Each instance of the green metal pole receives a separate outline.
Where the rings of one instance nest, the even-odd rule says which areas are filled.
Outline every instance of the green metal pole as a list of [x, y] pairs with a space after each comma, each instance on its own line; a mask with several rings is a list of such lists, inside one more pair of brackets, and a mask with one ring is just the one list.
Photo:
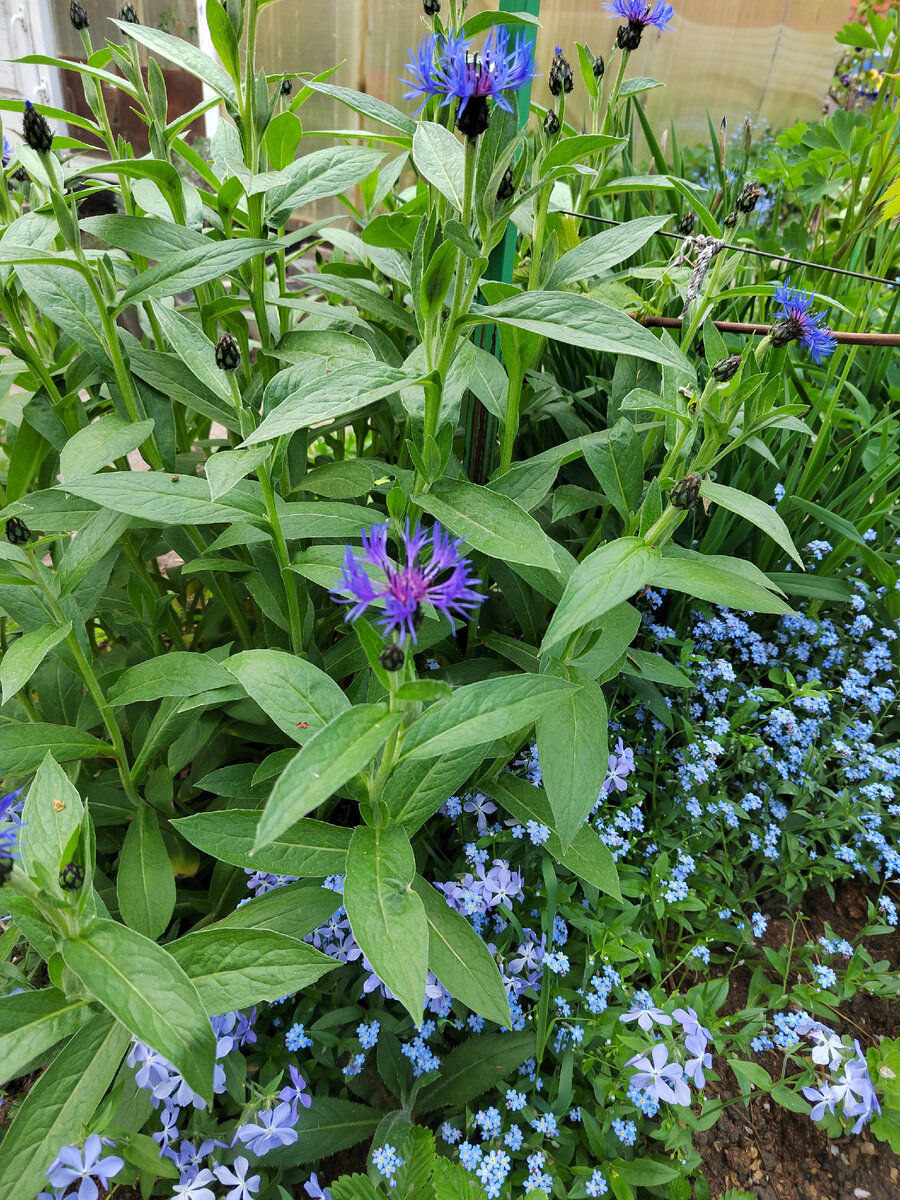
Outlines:
[[[465, 469], [472, 482], [483, 483], [491, 476], [499, 429], [499, 421], [470, 392], [466, 407]], [[485, 278], [511, 283], [514, 270], [517, 235], [516, 226], [510, 220], [503, 238], [491, 253]], [[539, 18], [540, 0], [500, 0], [499, 7], [500, 12], [521, 12]], [[501, 355], [498, 331], [496, 325], [480, 326], [476, 336], [481, 346], [497, 357]], [[518, 122], [520, 131], [527, 124], [530, 112], [531, 82], [518, 92]], [[534, 45], [537, 35], [537, 26], [526, 26], [519, 29]]]

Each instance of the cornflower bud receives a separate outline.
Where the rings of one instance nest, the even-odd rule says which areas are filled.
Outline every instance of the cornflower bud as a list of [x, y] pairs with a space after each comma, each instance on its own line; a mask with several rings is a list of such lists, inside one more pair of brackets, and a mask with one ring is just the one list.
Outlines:
[[12, 174], [11, 179], [20, 183], [24, 183], [28, 182], [29, 178], [23, 166], [19, 166]]
[[731, 380], [734, 376], [741, 365], [742, 359], [741, 354], [736, 354], [716, 363], [712, 368], [712, 374], [716, 380], [723, 383]]
[[687, 210], [681, 217], [678, 222], [676, 228], [679, 233], [688, 236], [692, 233], [695, 223], [695, 213], [691, 210]]
[[701, 485], [701, 477], [696, 472], [692, 472], [675, 484], [670, 493], [669, 498], [672, 505], [678, 508], [687, 510], [693, 507], [699, 498]]
[[432, 16], [437, 15], [440, 11], [440, 0], [423, 0], [423, 5], [424, 11], [427, 16]]
[[89, 28], [89, 21], [88, 14], [78, 0], [71, 0], [69, 13], [71, 22], [74, 28], [79, 31]]
[[760, 197], [764, 193], [764, 188], [755, 181], [751, 181], [745, 184], [737, 198], [736, 205], [737, 209], [746, 214], [753, 212]]
[[47, 121], [34, 107], [31, 102], [26, 100], [24, 109], [23, 122], [23, 136], [29, 147], [39, 153], [49, 152], [52, 146], [53, 134]]
[[592, 68], [595, 79], [599, 82], [603, 77], [605, 70], [605, 64], [602, 56], [598, 55], [594, 60]]
[[234, 370], [239, 366], [241, 359], [240, 349], [236, 340], [231, 333], [224, 332], [218, 340], [215, 351], [216, 366], [223, 370], [229, 371]]
[[624, 51], [634, 51], [640, 46], [644, 26], [643, 22], [638, 20], [630, 20], [627, 25], [620, 26], [617, 31], [617, 46]]
[[729, 228], [736, 226], [738, 215], [737, 210], [731, 210], [723, 219], [723, 225]]
[[543, 123], [543, 129], [545, 134], [549, 137], [554, 137], [559, 133], [560, 127], [560, 123], [556, 113], [552, 110], [548, 110]]
[[574, 80], [570, 64], [563, 54], [561, 47], [557, 45], [548, 78], [550, 92], [555, 97], [559, 97], [562, 93], [569, 94], [573, 90]]
[[81, 888], [84, 882], [85, 876], [84, 869], [78, 864], [74, 862], [69, 862], [62, 867], [59, 876], [59, 882], [61, 889], [69, 891], [75, 891]]
[[749, 116], [745, 116], [743, 131], [743, 146], [745, 155], [749, 156], [752, 146], [752, 124]]
[[14, 516], [7, 519], [5, 526], [5, 531], [7, 539], [12, 545], [21, 545], [27, 542], [31, 536], [31, 532], [22, 520], [18, 516]]
[[140, 24], [135, 8], [131, 3], [125, 3], [122, 8], [119, 15], [119, 19], [125, 23]]
[[380, 665], [386, 670], [390, 672], [395, 672], [399, 670], [403, 667], [405, 660], [405, 655], [401, 646], [397, 644], [388, 644], [381, 652], [379, 656]]
[[513, 171], [509, 166], [504, 173], [498, 188], [497, 199], [501, 201], [505, 201], [513, 196], [515, 188]]
[[282, 95], [289, 96], [292, 91], [292, 80], [289, 78], [284, 78], [281, 82], [280, 89]]
[[462, 112], [457, 115], [457, 128], [466, 138], [475, 139], [486, 131], [490, 121], [490, 112], [487, 101], [487, 96], [475, 96], [469, 98]]

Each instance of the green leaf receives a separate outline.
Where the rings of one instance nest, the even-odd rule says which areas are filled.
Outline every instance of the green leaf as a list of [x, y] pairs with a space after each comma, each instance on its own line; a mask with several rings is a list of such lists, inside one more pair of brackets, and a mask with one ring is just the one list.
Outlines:
[[170, 651], [164, 655], [141, 662], [126, 670], [109, 692], [110, 702], [118, 706], [170, 697], [193, 696], [231, 685], [234, 680], [221, 664], [207, 654], [187, 651]]
[[45, 315], [83, 347], [100, 366], [108, 366], [109, 361], [105, 346], [102, 320], [91, 292], [83, 278], [71, 269], [53, 265], [17, 266], [16, 279], [40, 312]]
[[661, 82], [649, 77], [634, 77], [623, 81], [619, 93], [620, 96], [626, 96], [633, 95], [664, 86]]
[[848, 603], [853, 593], [852, 585], [847, 581], [839, 579], [822, 577], [809, 573], [802, 575], [792, 572], [768, 572], [767, 577], [771, 583], [785, 593], [817, 599], [831, 600], [841, 603]]
[[417, 874], [412, 886], [422, 902], [428, 924], [428, 965], [449, 993], [478, 1014], [507, 1028], [511, 1026], [508, 998], [496, 963], [485, 944], [462, 914], [449, 907], [444, 896]]
[[372, 1137], [382, 1118], [382, 1113], [378, 1110], [361, 1104], [324, 1095], [317, 1096], [311, 1108], [305, 1111], [298, 1127], [299, 1140], [291, 1145], [270, 1150], [266, 1156], [266, 1165], [274, 1167], [312, 1163], [326, 1156], [337, 1153]]
[[348, 88], [314, 80], [304, 80], [304, 86], [339, 101], [361, 115], [366, 116], [391, 127], [411, 137], [416, 129], [416, 122], [389, 104], [372, 96]]
[[238, 86], [240, 79], [240, 58], [237, 40], [230, 18], [221, 4], [207, 5], [206, 15], [209, 31], [215, 50], [232, 79]]
[[640, 613], [629, 604], [625, 603], [615, 607], [605, 614], [599, 623], [599, 634], [586, 651], [573, 664], [592, 679], [598, 679], [624, 654], [636, 635], [640, 624]]
[[301, 877], [316, 877], [344, 873], [351, 830], [324, 822], [304, 818], [298, 821], [273, 841], [252, 854], [260, 813], [252, 810], [228, 809], [220, 811], [198, 813], [170, 822], [188, 842], [219, 860], [253, 870]]
[[117, 897], [122, 918], [128, 926], [154, 941], [162, 935], [171, 920], [176, 900], [176, 892], [173, 868], [160, 831], [156, 811], [144, 804], [131, 821], [123, 843], [117, 875]]
[[436, 122], [420, 121], [416, 123], [413, 139], [412, 156], [417, 170], [429, 182], [461, 213], [464, 206], [464, 176], [465, 170], [463, 146], [450, 130]]
[[178, 251], [184, 251], [209, 244], [207, 238], [199, 231], [175, 224], [169, 221], [147, 215], [133, 216], [118, 213], [80, 219], [79, 224], [82, 229], [108, 244], [125, 250], [132, 254], [156, 261], [163, 259]]
[[564, 291], [546, 290], [517, 294], [488, 307], [474, 307], [466, 321], [473, 324], [494, 323], [509, 325], [570, 345], [609, 353], [615, 356], [629, 355], [673, 367], [689, 376], [695, 374], [692, 366], [679, 350], [657, 338], [625, 313], [586, 296]]
[[543, 568], [556, 573], [558, 569], [552, 543], [535, 519], [510, 498], [464, 480], [441, 478], [435, 482], [428, 493], [415, 495], [412, 500], [457, 536], [464, 538], [471, 547], [500, 560]]
[[276, 242], [255, 238], [240, 238], [217, 242], [210, 239], [209, 244], [162, 260], [155, 265], [138, 274], [117, 300], [120, 309], [143, 300], [161, 298], [192, 290], [201, 285], [228, 274], [258, 255], [272, 253], [277, 247]]
[[48, 653], [65, 640], [73, 628], [70, 622], [60, 627], [48, 623], [35, 631], [23, 634], [10, 642], [0, 662], [0, 688], [2, 692], [2, 704], [6, 704], [17, 692], [27, 684]]
[[120, 20], [113, 20], [121, 33], [143, 45], [155, 53], [177, 65], [182, 70], [206, 83], [236, 110], [237, 104], [235, 86], [225, 70], [209, 56], [188, 42], [148, 25], [127, 23]]
[[727, 1061], [738, 1080], [742, 1093], [747, 1093], [753, 1086], [768, 1090], [772, 1085], [772, 1076], [759, 1064], [754, 1062], [741, 1060], [730, 1056]]
[[803, 568], [803, 563], [784, 521], [773, 508], [756, 497], [745, 492], [716, 483], [704, 481], [700, 490], [701, 496], [732, 512], [744, 517], [766, 533]]
[[810, 1112], [810, 1105], [802, 1096], [783, 1084], [778, 1084], [770, 1090], [770, 1098], [781, 1106], [793, 1112], [805, 1115]]
[[853, 544], [861, 547], [865, 545], [864, 540], [851, 522], [826, 508], [798, 496], [791, 496], [790, 503], [811, 515], [817, 517], [825, 527]]
[[630, 1184], [637, 1186], [659, 1186], [679, 1177], [681, 1173], [678, 1168], [670, 1164], [653, 1159], [648, 1156], [642, 1156], [634, 1160], [627, 1160], [617, 1159], [609, 1164], [610, 1170], [614, 1171]]
[[635, 219], [599, 233], [585, 240], [560, 258], [547, 282], [547, 289], [552, 290], [564, 288], [572, 283], [595, 276], [625, 261], [645, 245], [659, 229], [671, 220], [671, 214], [660, 214]]
[[154, 429], [154, 420], [145, 420], [134, 424], [125, 421], [115, 414], [107, 414], [74, 434], [67, 443], [60, 454], [60, 473], [64, 480], [93, 475], [107, 465], [137, 449], [149, 438]]
[[59, 1147], [81, 1141], [86, 1115], [97, 1111], [120, 1064], [130, 1040], [128, 1032], [105, 1014], [96, 1014], [88, 1025], [77, 1032], [27, 1092], [3, 1141], [0, 1157], [0, 1200], [19, 1200], [36, 1195], [47, 1183], [46, 1172], [59, 1153]]
[[696, 686], [690, 677], [658, 654], [631, 648], [627, 651], [626, 663], [623, 667], [624, 674], [635, 674], [639, 677], [665, 686], [679, 688], [692, 688]]
[[551, 661], [546, 678], [556, 676], [581, 685], [559, 704], [541, 716], [536, 723], [537, 741], [543, 784], [554, 817], [555, 827], [562, 845], [569, 846], [597, 802], [606, 774], [608, 758], [608, 711], [601, 687], [575, 670]]
[[246, 902], [217, 922], [211, 929], [269, 929], [300, 940], [331, 916], [338, 906], [332, 893], [320, 886], [297, 883], [280, 887]]
[[287, 110], [275, 115], [269, 123], [264, 138], [266, 152], [274, 168], [279, 171], [285, 168], [293, 161], [302, 136], [302, 124], [295, 114]]
[[5, 776], [14, 777], [30, 774], [39, 767], [48, 753], [60, 762], [113, 754], [113, 747], [76, 728], [46, 724], [36, 724], [8, 721], [0, 724], [0, 758]]
[[570, 579], [544, 638], [541, 649], [543, 653], [584, 626], [595, 621], [605, 613], [637, 593], [650, 579], [661, 563], [661, 552], [636, 538], [621, 538], [598, 548], [577, 566]]
[[438, 1156], [435, 1160], [433, 1181], [434, 1191], [434, 1200], [486, 1200], [486, 1193], [460, 1163]]
[[[381, 1200], [383, 1194], [378, 1191], [368, 1177], [359, 1173], [342, 1176], [331, 1183], [328, 1190], [334, 1200]], [[385, 1144], [380, 1125], [377, 1131], [379, 1144]]]
[[408, 371], [380, 362], [368, 362], [342, 367], [322, 377], [319, 373], [290, 395], [265, 417], [257, 429], [247, 436], [242, 445], [253, 445], [317, 424], [346, 417], [396, 392], [414, 378]]
[[199, 382], [222, 403], [230, 407], [233, 403], [229, 387], [225, 380], [225, 373], [216, 366], [214, 345], [199, 326], [168, 305], [152, 301], [151, 306], [164, 335], [179, 358]]
[[284, 171], [286, 181], [267, 190], [267, 220], [276, 227], [284, 225], [296, 209], [312, 202], [337, 195], [358, 184], [375, 170], [384, 157], [384, 149], [338, 145], [315, 151], [303, 156]]
[[528, 727], [546, 710], [560, 703], [577, 688], [566, 680], [524, 674], [485, 680], [458, 688], [451, 699], [432, 706], [405, 732], [400, 758], [431, 758], [490, 742]]
[[664, 587], [683, 592], [715, 604], [723, 605], [741, 611], [791, 614], [793, 610], [770, 590], [771, 583], [764, 574], [748, 563], [725, 556], [705, 555], [679, 547], [669, 546], [664, 549], [662, 557], [648, 581], [655, 587]]
[[535, 1036], [533, 1030], [524, 1032], [491, 1033], [468, 1039], [443, 1056], [440, 1078], [420, 1092], [415, 1107], [416, 1115], [422, 1115], [441, 1109], [461, 1108], [471, 1100], [500, 1084], [504, 1077], [535, 1053]]
[[149, 521], [155, 525], [180, 525], [223, 524], [264, 518], [263, 503], [243, 494], [236, 496], [232, 492], [232, 505], [210, 501], [208, 486], [204, 480], [188, 475], [173, 477], [165, 472], [150, 471], [105, 473], [85, 480], [70, 481], [54, 489], [94, 502], [103, 507]]
[[553, 171], [576, 162], [580, 163], [590, 156], [602, 150], [624, 145], [627, 139], [603, 134], [575, 134], [558, 140], [547, 152], [541, 163], [541, 174], [545, 180]]
[[316, 732], [290, 762], [278, 779], [261, 817], [254, 849], [262, 848], [331, 796], [369, 763], [391, 733], [398, 728], [403, 714], [389, 714], [383, 705], [367, 704], [353, 707], [339, 714]]
[[565, 850], [553, 826], [554, 817], [545, 793], [524, 780], [505, 771], [495, 780], [480, 786], [522, 824], [534, 820], [549, 827], [552, 833], [545, 844], [549, 854], [579, 877], [617, 899], [621, 899], [616, 867], [610, 852], [591, 827], [584, 824]]
[[412, 888], [416, 872], [414, 854], [407, 836], [399, 826], [358, 826], [353, 833], [348, 854], [343, 900], [353, 934], [374, 970], [409, 1012], [415, 1023], [422, 1020], [429, 947], [428, 923], [422, 901]]
[[382, 802], [394, 823], [401, 824], [410, 838], [434, 812], [467, 781], [483, 760], [485, 747], [477, 746], [467, 751], [457, 751], [438, 758], [423, 760], [408, 759], [393, 770], [382, 794]]
[[586, 446], [584, 451], [586, 461], [607, 497], [622, 517], [627, 521], [638, 507], [643, 489], [643, 461], [641, 445], [633, 424], [628, 418], [622, 416], [608, 432], [608, 438], [605, 442]]
[[4, 1084], [20, 1075], [33, 1063], [41, 1061], [59, 1041], [70, 1036], [94, 1016], [84, 999], [69, 998], [53, 987], [34, 991], [26, 991], [0, 998], [0, 1084]]
[[205, 462], [205, 474], [209, 487], [211, 500], [215, 501], [232, 490], [246, 476], [257, 469], [268, 457], [271, 452], [269, 445], [229, 451], [218, 451]]
[[340, 963], [301, 941], [289, 936], [268, 930], [234, 929], [207, 929], [186, 935], [169, 945], [171, 955], [196, 987], [208, 1016], [212, 1017], [265, 1002], [270, 1002], [308, 987], [326, 973], [340, 967]]
[[283, 651], [259, 649], [242, 652], [226, 660], [224, 666], [241, 684], [251, 698], [255, 700], [281, 730], [298, 743], [304, 744], [320, 729], [349, 708], [349, 702], [338, 684], [322, 670], [308, 661]]
[[191, 1088], [211, 1104], [216, 1041], [197, 990], [170, 954], [148, 938], [111, 920], [96, 918], [83, 927], [77, 938], [64, 940], [61, 953], [66, 964], [82, 981], [87, 989], [135, 1036], [171, 1062]]

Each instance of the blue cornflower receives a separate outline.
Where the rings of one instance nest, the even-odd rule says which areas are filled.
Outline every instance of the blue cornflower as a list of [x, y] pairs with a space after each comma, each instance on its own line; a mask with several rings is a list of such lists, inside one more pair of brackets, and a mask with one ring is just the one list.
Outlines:
[[443, 95], [442, 108], [455, 98], [458, 102], [457, 123], [460, 131], [468, 137], [476, 137], [486, 129], [490, 118], [487, 102], [488, 98], [508, 112], [513, 111], [503, 92], [507, 90], [518, 90], [530, 81], [534, 74], [533, 45], [521, 33], [517, 34], [513, 47], [509, 47], [509, 34], [506, 26], [493, 26], [480, 53], [470, 52], [470, 41], [461, 33], [446, 39], [427, 36], [411, 54], [406, 68], [411, 78], [403, 80], [410, 89], [403, 95], [406, 100], [422, 98], [422, 106], [432, 96]]
[[824, 313], [814, 314], [810, 310], [815, 295], [790, 287], [789, 281], [775, 287], [774, 298], [780, 306], [775, 315], [780, 318], [773, 327], [773, 345], [782, 346], [793, 340], [800, 340], [806, 346], [814, 363], [819, 363], [833, 352], [837, 343], [829, 328], [821, 326], [825, 317]]
[[[459, 554], [460, 539], [451, 539], [437, 523], [429, 533], [418, 525], [411, 535], [408, 522], [402, 541], [406, 552], [406, 564], [397, 569], [388, 558], [386, 550], [388, 527], [386, 523], [362, 530], [363, 560], [356, 558], [352, 547], [347, 547], [339, 586], [331, 592], [336, 602], [352, 604], [346, 620], [355, 620], [376, 600], [384, 600], [385, 616], [377, 621], [388, 633], [397, 629], [400, 645], [408, 633], [415, 643], [417, 628], [422, 618], [421, 605], [427, 602], [442, 611], [450, 621], [452, 613], [464, 617], [484, 599], [473, 588], [479, 581], [470, 574], [470, 561]], [[384, 572], [386, 584], [376, 583], [364, 569], [365, 562]], [[430, 547], [427, 563], [419, 561], [421, 554]]]
[[651, 25], [661, 31], [672, 29], [670, 22], [674, 14], [673, 6], [660, 0], [656, 0], [652, 6], [644, 0], [611, 0], [604, 5], [609, 16], [618, 18], [628, 23], [618, 29], [617, 44], [621, 50], [632, 51], [638, 48], [645, 28]]
[[12, 145], [4, 134], [3, 138], [2, 149], [2, 161], [0, 164], [4, 167], [6, 166], [12, 157], [14, 151]]

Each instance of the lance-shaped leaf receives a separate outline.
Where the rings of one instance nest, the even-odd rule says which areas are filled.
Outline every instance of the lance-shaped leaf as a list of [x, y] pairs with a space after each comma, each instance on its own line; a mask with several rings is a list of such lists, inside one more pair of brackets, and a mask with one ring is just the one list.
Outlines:
[[164, 842], [155, 810], [143, 804], [132, 820], [124, 839], [117, 874], [117, 896], [122, 917], [128, 926], [154, 941], [161, 936], [171, 920], [176, 900], [176, 889], [173, 867]]
[[161, 261], [136, 276], [119, 298], [120, 308], [148, 299], [157, 299], [190, 290], [232, 272], [257, 255], [271, 253], [277, 249], [275, 243], [256, 238], [242, 238], [220, 242], [210, 241], [208, 247], [201, 246]]
[[45, 988], [40, 990], [22, 992], [0, 998], [0, 1084], [4, 1084], [21, 1074], [34, 1062], [38, 1062], [62, 1039], [68, 1037], [94, 1016], [84, 999], [68, 998], [56, 988]]
[[211, 1104], [216, 1041], [197, 989], [171, 955], [150, 939], [111, 920], [96, 917], [83, 928], [77, 938], [66, 939], [61, 946], [64, 963], [127, 1030], [171, 1062], [193, 1090]]
[[172, 476], [164, 472], [110, 472], [58, 486], [57, 490], [81, 497], [109, 509], [147, 520], [156, 525], [179, 525], [224, 524], [264, 518], [265, 511], [263, 503], [243, 492], [231, 491], [228, 503], [210, 501], [207, 482], [194, 476]]
[[223, 664], [282, 731], [298, 743], [308, 742], [313, 734], [349, 707], [349, 703], [339, 685], [325, 672], [308, 661], [283, 651], [260, 649], [245, 651], [231, 657]]
[[419, 1024], [423, 1012], [429, 948], [429, 931], [423, 903], [412, 887], [416, 872], [414, 854], [408, 837], [399, 826], [358, 827], [354, 830], [348, 854], [343, 896], [344, 904], [353, 934], [375, 972], [407, 1009], [415, 1022]]
[[29, 681], [48, 653], [72, 632], [72, 623], [61, 626], [53, 624], [44, 625], [40, 629], [21, 635], [10, 642], [0, 662], [0, 686], [3, 695], [0, 703], [4, 704]]
[[529, 726], [540, 714], [561, 701], [578, 686], [563, 680], [528, 674], [485, 680], [459, 688], [450, 699], [431, 706], [406, 732], [400, 757], [416, 759], [435, 757], [495, 740]]
[[748, 520], [766, 533], [803, 568], [803, 563], [794, 544], [787, 526], [775, 509], [758, 498], [743, 491], [708, 481], [703, 481], [700, 492], [701, 496]]
[[509, 1003], [499, 970], [485, 943], [463, 916], [447, 904], [444, 896], [420, 876], [415, 876], [413, 886], [424, 907], [429, 933], [428, 966], [451, 995], [479, 1014], [507, 1028], [511, 1027]]
[[654, 586], [677, 590], [710, 602], [743, 611], [782, 614], [792, 614], [793, 610], [774, 593], [775, 585], [751, 563], [727, 556], [705, 555], [682, 547], [668, 546], [648, 581]]
[[253, 870], [300, 877], [314, 877], [343, 873], [352, 830], [304, 817], [262, 848], [253, 851], [260, 813], [252, 810], [229, 809], [214, 812], [202, 812], [170, 822], [188, 842], [219, 860]]
[[356, 705], [334, 718], [314, 735], [290, 762], [278, 779], [261, 817], [254, 849], [263, 847], [331, 796], [369, 763], [388, 737], [401, 723], [402, 713], [389, 714], [385, 705]]

